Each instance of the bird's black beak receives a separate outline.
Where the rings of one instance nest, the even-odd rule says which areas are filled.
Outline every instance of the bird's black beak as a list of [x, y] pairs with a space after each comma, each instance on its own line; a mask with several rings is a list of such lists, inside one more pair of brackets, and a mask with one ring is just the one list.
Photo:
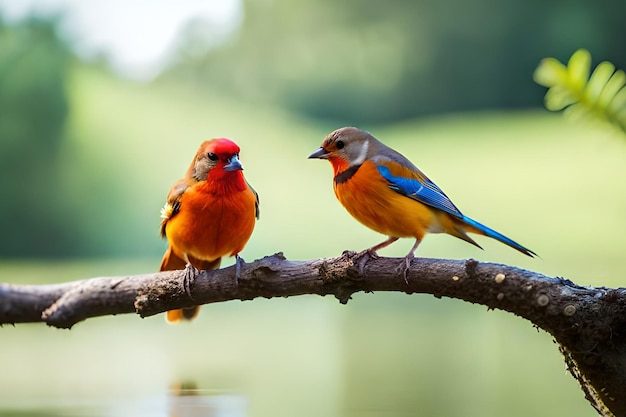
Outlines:
[[233, 155], [230, 159], [228, 163], [224, 166], [224, 170], [226, 171], [230, 171], [243, 170], [243, 166], [239, 160], [237, 155]]
[[324, 148], [321, 147], [318, 149], [310, 155], [309, 154], [308, 159], [328, 159], [329, 152], [324, 149]]

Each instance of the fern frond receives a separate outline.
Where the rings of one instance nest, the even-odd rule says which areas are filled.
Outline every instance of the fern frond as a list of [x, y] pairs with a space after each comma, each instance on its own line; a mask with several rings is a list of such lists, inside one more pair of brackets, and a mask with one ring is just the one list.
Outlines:
[[544, 58], [535, 71], [533, 77], [536, 83], [548, 88], [544, 100], [545, 107], [549, 110], [554, 111], [564, 110], [569, 114], [578, 117], [589, 115], [612, 123], [626, 133], [626, 79], [626, 74], [620, 69], [616, 69], [612, 63], [606, 61], [602, 62], [591, 72], [591, 55], [586, 49], [580, 49], [571, 56], [566, 66], [554, 58]]

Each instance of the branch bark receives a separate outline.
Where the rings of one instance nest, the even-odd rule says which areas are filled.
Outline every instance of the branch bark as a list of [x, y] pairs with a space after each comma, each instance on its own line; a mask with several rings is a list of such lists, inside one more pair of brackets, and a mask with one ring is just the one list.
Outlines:
[[243, 266], [237, 278], [233, 267], [212, 271], [201, 271], [193, 280], [183, 271], [171, 271], [124, 277], [102, 277], [52, 285], [22, 285], [0, 284], [0, 325], [30, 322], [42, 322], [58, 328], [71, 328], [74, 324], [91, 317], [137, 312], [142, 317], [151, 316], [171, 309], [237, 299], [284, 297], [307, 294], [333, 295], [344, 305], [354, 292], [393, 291], [432, 294], [436, 297], [450, 297], [510, 312], [524, 318], [551, 334], [559, 345], [569, 370], [579, 382], [589, 402], [603, 416], [626, 417], [626, 335], [626, 288], [581, 287], [566, 279], [549, 277], [533, 272], [504, 265], [467, 261], [415, 258], [408, 273], [408, 283], [396, 269], [401, 260], [393, 258], [370, 259], [362, 270], [352, 262], [352, 253], [346, 252], [341, 257], [306, 261], [288, 261], [279, 253]]

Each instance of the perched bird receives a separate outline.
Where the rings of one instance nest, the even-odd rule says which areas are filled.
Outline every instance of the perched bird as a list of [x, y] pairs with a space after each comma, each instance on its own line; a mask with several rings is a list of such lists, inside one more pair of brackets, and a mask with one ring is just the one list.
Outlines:
[[[168, 239], [168, 247], [163, 257], [160, 270], [179, 270], [194, 267], [198, 270], [219, 269], [222, 256], [236, 256], [239, 265], [238, 253], [244, 248], [252, 233], [256, 220], [259, 216], [259, 202], [258, 195], [245, 179], [239, 159], [240, 148], [231, 139], [219, 138], [206, 141], [201, 144], [184, 177], [176, 182], [171, 188], [165, 205], [161, 212], [162, 219], [160, 229], [161, 236]], [[199, 305], [189, 308], [167, 311], [167, 322], [175, 322], [194, 319], [199, 310]]]
[[334, 171], [334, 192], [339, 201], [353, 217], [371, 229], [388, 236], [387, 240], [358, 254], [357, 257], [376, 256], [376, 251], [389, 245], [400, 238], [411, 237], [415, 239], [415, 243], [400, 266], [406, 279], [406, 275], [415, 251], [426, 233], [447, 233], [481, 248], [467, 233], [475, 233], [491, 237], [531, 257], [536, 256], [535, 253], [501, 234], [462, 214], [446, 195], [412, 163], [407, 158], [382, 143], [369, 133], [354, 127], [345, 127], [334, 131], [325, 138], [320, 148], [311, 154], [309, 158], [328, 159]]

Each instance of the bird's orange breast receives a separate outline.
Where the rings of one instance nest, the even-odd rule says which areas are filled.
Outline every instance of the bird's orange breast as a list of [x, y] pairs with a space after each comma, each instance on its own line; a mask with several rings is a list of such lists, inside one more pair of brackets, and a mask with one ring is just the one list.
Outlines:
[[180, 208], [177, 214], [168, 221], [166, 228], [166, 233], [168, 240], [174, 251], [180, 257], [185, 259], [185, 254], [201, 260], [211, 261], [223, 256], [234, 256], [242, 250], [252, 233], [255, 222], [255, 208], [256, 198], [253, 192], [247, 187], [242, 190], [231, 190], [226, 193], [219, 193], [211, 192], [204, 182], [185, 191], [180, 200]]
[[416, 201], [391, 190], [388, 186], [388, 182], [381, 176], [373, 162], [367, 160], [359, 168], [346, 182], [335, 182], [334, 189], [337, 198], [351, 215], [366, 226], [380, 233], [394, 237], [414, 237], [420, 240], [427, 231], [434, 232], [438, 227], [438, 215], [430, 208]]

